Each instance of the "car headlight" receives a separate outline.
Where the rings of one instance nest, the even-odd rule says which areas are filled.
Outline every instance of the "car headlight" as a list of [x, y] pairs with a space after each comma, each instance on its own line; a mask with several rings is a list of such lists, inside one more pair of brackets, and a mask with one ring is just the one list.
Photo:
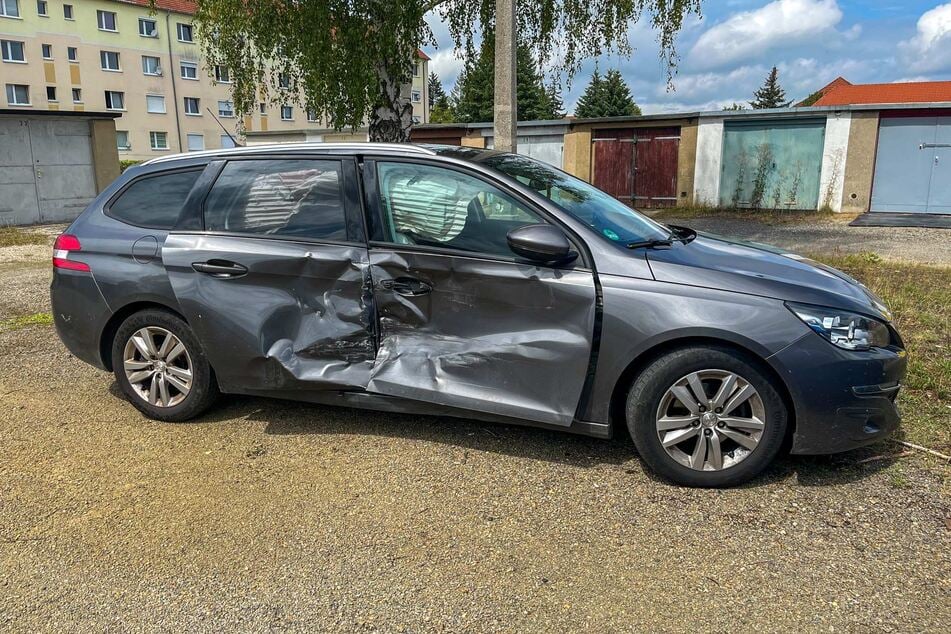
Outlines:
[[843, 349], [861, 351], [876, 347], [885, 347], [889, 345], [891, 337], [888, 327], [882, 322], [867, 316], [831, 308], [791, 303], [786, 304], [804, 323], [829, 342]]

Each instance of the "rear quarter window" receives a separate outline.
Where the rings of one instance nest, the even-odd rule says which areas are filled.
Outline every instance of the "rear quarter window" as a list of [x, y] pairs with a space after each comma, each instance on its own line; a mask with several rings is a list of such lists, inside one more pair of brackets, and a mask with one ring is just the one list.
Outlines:
[[143, 227], [162, 229], [171, 229], [176, 225], [187, 198], [203, 168], [198, 169], [142, 176], [134, 181], [122, 191], [118, 197], [111, 202], [106, 211], [107, 215], [125, 223]]

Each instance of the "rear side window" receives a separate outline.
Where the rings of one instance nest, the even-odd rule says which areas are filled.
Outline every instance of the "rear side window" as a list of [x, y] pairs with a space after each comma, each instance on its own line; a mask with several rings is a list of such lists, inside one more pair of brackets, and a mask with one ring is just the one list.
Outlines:
[[250, 160], [228, 162], [211, 190], [205, 205], [205, 230], [212, 231], [346, 241], [347, 235], [343, 198], [341, 162], [332, 160], [289, 159], [285, 160]]
[[111, 203], [107, 211], [108, 215], [120, 221], [139, 226], [162, 229], [170, 229], [175, 226], [188, 195], [197, 179], [202, 174], [202, 169], [176, 172], [143, 177], [135, 181], [123, 191], [119, 197]]

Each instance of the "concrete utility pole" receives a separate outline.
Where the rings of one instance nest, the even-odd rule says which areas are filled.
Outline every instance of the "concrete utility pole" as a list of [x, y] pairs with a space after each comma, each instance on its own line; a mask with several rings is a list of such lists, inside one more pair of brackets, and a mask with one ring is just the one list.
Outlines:
[[516, 0], [496, 0], [495, 47], [494, 116], [494, 149], [516, 153], [517, 145], [517, 103], [516, 80], [516, 57], [517, 43], [515, 13]]

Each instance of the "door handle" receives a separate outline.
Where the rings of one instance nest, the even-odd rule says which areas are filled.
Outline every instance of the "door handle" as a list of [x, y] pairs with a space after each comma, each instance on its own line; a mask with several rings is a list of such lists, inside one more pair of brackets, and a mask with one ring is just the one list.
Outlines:
[[213, 259], [206, 262], [197, 262], [192, 264], [192, 268], [198, 272], [207, 274], [217, 278], [236, 278], [246, 275], [248, 271], [247, 267], [234, 262], [223, 260]]
[[379, 285], [386, 290], [391, 290], [396, 293], [405, 296], [420, 296], [430, 293], [433, 289], [432, 285], [419, 279], [407, 277], [401, 277], [399, 278], [382, 280]]

